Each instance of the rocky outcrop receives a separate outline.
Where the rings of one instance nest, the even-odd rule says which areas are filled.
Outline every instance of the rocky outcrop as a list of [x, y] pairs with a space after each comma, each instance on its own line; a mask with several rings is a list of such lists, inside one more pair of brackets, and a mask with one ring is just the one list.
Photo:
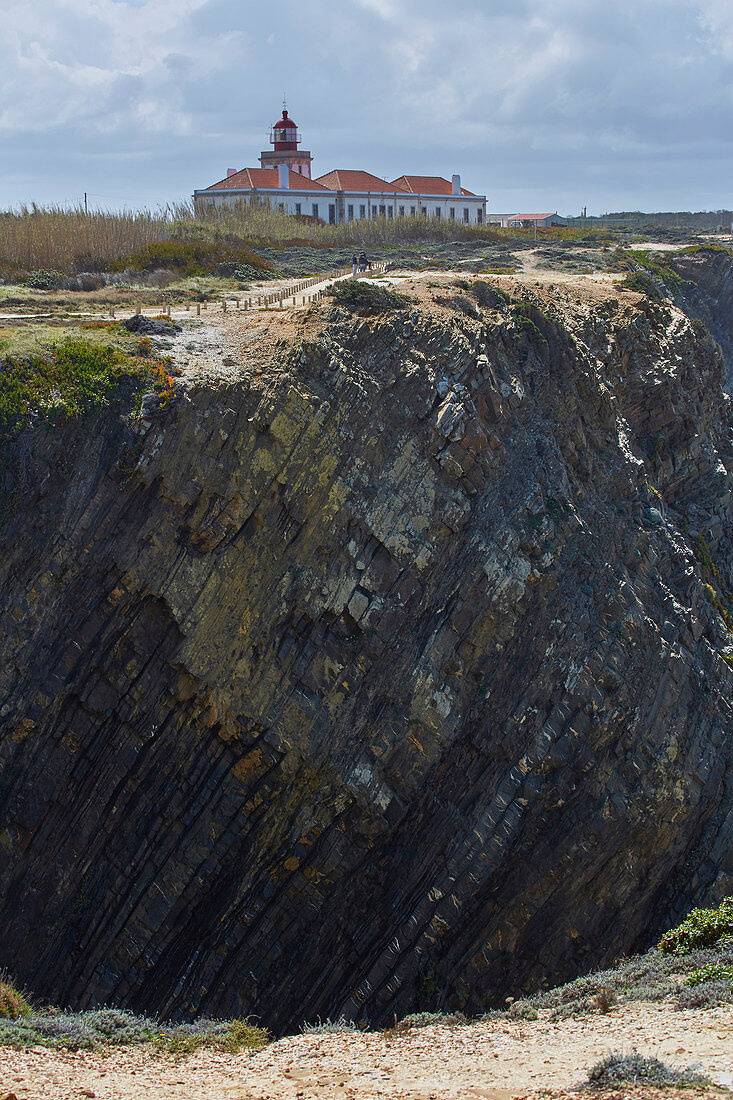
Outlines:
[[707, 334], [677, 311], [606, 303], [569, 319], [525, 295], [513, 309], [454, 319], [421, 311], [364, 321], [332, 309], [318, 339], [279, 349], [261, 377], [186, 387], [165, 409], [148, 402], [136, 438], [118, 416], [31, 436], [22, 499], [2, 530], [0, 961], [38, 993], [63, 1004], [115, 1003], [169, 1016], [254, 1013], [276, 1031], [339, 1014], [377, 1022], [417, 1006], [480, 1010], [523, 988], [556, 982], [639, 946], [694, 901], [718, 897], [733, 885], [731, 698], [726, 593], [731, 584], [729, 405], [721, 394], [721, 357]]
[[675, 296], [677, 302], [687, 315], [702, 322], [709, 330], [721, 347], [725, 366], [725, 380], [728, 391], [733, 383], [733, 257], [727, 249], [708, 247], [673, 255], [672, 262], [675, 270], [685, 282], [676, 289]]

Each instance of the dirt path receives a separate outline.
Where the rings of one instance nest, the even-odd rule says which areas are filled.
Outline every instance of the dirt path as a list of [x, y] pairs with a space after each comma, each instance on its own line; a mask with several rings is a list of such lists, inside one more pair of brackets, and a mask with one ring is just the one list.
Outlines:
[[[119, 1049], [103, 1053], [0, 1050], [0, 1095], [9, 1090], [20, 1100], [72, 1100], [91, 1095], [103, 1100], [321, 1100], [327, 1096], [373, 1100], [456, 1100], [474, 1097], [497, 1100], [534, 1094], [542, 1089], [563, 1091], [581, 1083], [591, 1065], [611, 1050], [629, 1052], [634, 1049], [677, 1066], [696, 1064], [721, 1085], [733, 1085], [733, 1015], [728, 1006], [712, 1010], [677, 1010], [665, 1004], [635, 1003], [606, 1013], [552, 1023], [544, 1013], [534, 1022], [495, 1020], [459, 1027], [433, 1026], [398, 1034], [380, 1033], [307, 1034], [283, 1039], [258, 1054], [229, 1055], [204, 1051], [179, 1061], [142, 1048]], [[614, 1092], [618, 1100], [632, 1092]]]

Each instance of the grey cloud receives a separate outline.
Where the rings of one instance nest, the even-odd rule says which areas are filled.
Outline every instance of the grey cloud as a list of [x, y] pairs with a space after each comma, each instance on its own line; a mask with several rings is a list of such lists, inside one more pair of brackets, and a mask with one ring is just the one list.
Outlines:
[[118, 192], [144, 204], [176, 199], [221, 177], [226, 167], [254, 164], [285, 92], [319, 171], [354, 165], [389, 176], [407, 171], [448, 174], [459, 170], [470, 188], [488, 194], [492, 207], [534, 205], [571, 211], [586, 203], [594, 210], [642, 206], [716, 207], [730, 203], [733, 19], [725, 0], [489, 0], [345, 0], [340, 6], [321, 0], [304, 5], [289, 0], [275, 9], [229, 0], [64, 0], [35, 0], [32, 11], [19, 0], [11, 0], [0, 50], [0, 206], [26, 199], [51, 200], [72, 191]]

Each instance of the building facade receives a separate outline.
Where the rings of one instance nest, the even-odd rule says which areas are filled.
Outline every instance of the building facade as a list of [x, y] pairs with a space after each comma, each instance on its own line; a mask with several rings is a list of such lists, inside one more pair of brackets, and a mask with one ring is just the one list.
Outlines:
[[273, 148], [260, 154], [260, 169], [228, 170], [226, 177], [204, 189], [196, 190], [193, 197], [196, 209], [201, 211], [239, 203], [264, 203], [288, 215], [307, 215], [329, 224], [379, 218], [422, 217], [455, 221], [470, 225], [483, 225], [486, 220], [486, 196], [474, 194], [461, 186], [460, 176], [455, 173], [450, 181], [441, 177], [404, 175], [390, 182], [363, 170], [333, 170], [315, 179], [311, 178], [312, 153], [298, 150], [301, 140], [296, 125], [283, 108], [283, 116], [271, 129], [270, 142]]

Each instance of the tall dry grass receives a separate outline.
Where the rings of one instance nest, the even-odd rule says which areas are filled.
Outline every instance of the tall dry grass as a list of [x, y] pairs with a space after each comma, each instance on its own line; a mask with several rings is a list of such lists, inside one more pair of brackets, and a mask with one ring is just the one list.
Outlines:
[[84, 211], [85, 208], [33, 207], [0, 213], [0, 270], [13, 271], [47, 269], [69, 274], [89, 266], [89, 260], [109, 261], [122, 256], [150, 242], [168, 239], [181, 211], [172, 210], [155, 213], [146, 210], [135, 212]]
[[[503, 230], [493, 226], [476, 227], [450, 221], [421, 218], [375, 219], [330, 226], [281, 214], [267, 206], [241, 205], [196, 213], [191, 204], [182, 204], [157, 211], [116, 212], [99, 210], [86, 213], [83, 208], [23, 207], [14, 211], [0, 212], [0, 275], [42, 269], [71, 274], [84, 270], [105, 270], [106, 264], [124, 257], [150, 243], [168, 240], [198, 241], [255, 247], [278, 247], [297, 244], [318, 248], [368, 248], [409, 246], [425, 242], [473, 241], [490, 243], [529, 236], [530, 230]], [[543, 230], [542, 238], [579, 236], [577, 230]]]

